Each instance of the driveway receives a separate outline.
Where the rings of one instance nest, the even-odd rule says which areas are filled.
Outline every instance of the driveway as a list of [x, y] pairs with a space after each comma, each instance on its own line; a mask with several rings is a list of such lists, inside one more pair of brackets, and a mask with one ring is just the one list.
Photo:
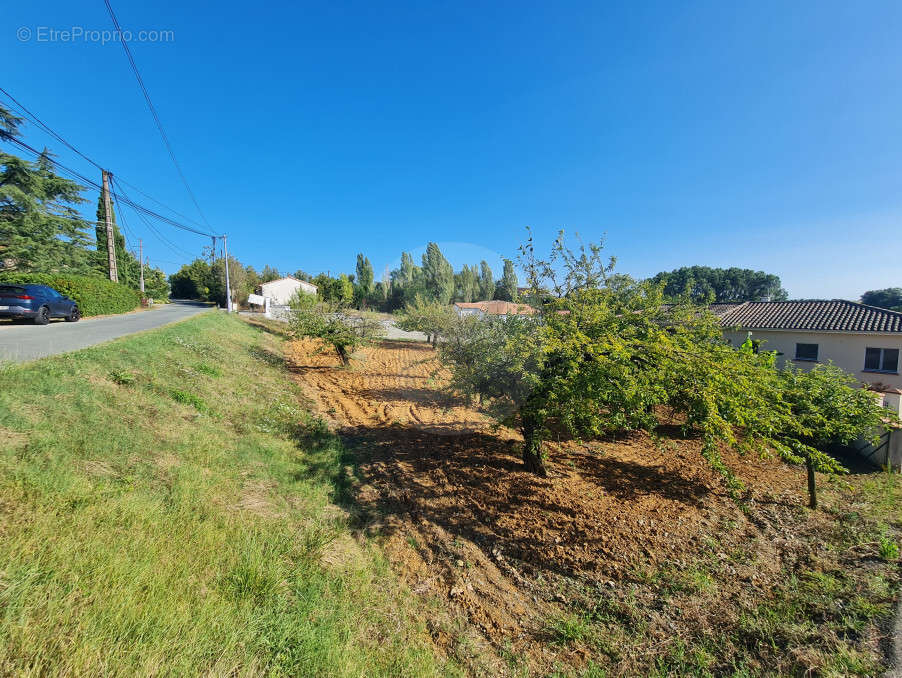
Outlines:
[[67, 323], [61, 320], [52, 322], [46, 326], [25, 325], [0, 323], [0, 361], [24, 362], [52, 355], [78, 350], [134, 333], [152, 329], [211, 310], [211, 306], [195, 302], [182, 301], [169, 304], [159, 309], [100, 318], [86, 318], [76, 323]]

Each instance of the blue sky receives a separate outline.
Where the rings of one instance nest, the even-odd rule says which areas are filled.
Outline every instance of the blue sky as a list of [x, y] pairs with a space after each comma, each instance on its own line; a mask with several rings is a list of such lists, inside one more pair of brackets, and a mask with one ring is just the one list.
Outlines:
[[[623, 2], [375, 2], [279, 3], [111, 0], [125, 30], [172, 30], [174, 40], [130, 44], [189, 182], [214, 230], [229, 233], [230, 252], [259, 269], [267, 262], [285, 271], [353, 271], [357, 251], [368, 254], [377, 272], [432, 239], [444, 245], [456, 267], [485, 258], [500, 271], [500, 257], [514, 255], [529, 225], [544, 245], [562, 228], [592, 241], [604, 235], [621, 271], [641, 277], [684, 265], [741, 266], [777, 273], [793, 297], [858, 297], [863, 290], [902, 285], [898, 244], [902, 230], [902, 4], [895, 2]], [[157, 134], [119, 44], [48, 39], [48, 29], [110, 30], [103, 1], [32, 0], [4, 7], [3, 87], [79, 148], [121, 177], [189, 217], [199, 218]], [[129, 226], [143, 237], [150, 258], [170, 273], [189, 257], [172, 251], [126, 211]], [[63, 162], [93, 177], [95, 169], [29, 126], [25, 140], [50, 146]], [[199, 253], [206, 240], [169, 229], [164, 232], [180, 249]], [[20, 26], [32, 31], [30, 40], [17, 39]]]

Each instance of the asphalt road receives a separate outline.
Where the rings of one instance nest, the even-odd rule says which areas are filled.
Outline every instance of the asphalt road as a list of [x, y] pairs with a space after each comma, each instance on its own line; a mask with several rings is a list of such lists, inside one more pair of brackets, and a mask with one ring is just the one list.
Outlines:
[[76, 323], [68, 323], [61, 320], [53, 320], [46, 326], [0, 323], [0, 361], [24, 362], [52, 355], [78, 350], [134, 333], [153, 329], [212, 309], [209, 305], [187, 301], [168, 304], [159, 309], [100, 318], [85, 318]]

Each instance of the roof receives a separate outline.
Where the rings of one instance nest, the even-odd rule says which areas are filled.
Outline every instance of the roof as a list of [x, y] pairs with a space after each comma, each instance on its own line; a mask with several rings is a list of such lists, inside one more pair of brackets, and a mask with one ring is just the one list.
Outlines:
[[709, 309], [719, 317], [724, 328], [762, 329], [867, 333], [902, 333], [902, 313], [846, 300], [802, 300], [777, 302], [747, 302], [740, 304], [713, 304]]
[[455, 307], [462, 309], [477, 309], [488, 315], [531, 315], [535, 313], [535, 309], [528, 305], [498, 300], [492, 301], [468, 302], [459, 302], [455, 303]]

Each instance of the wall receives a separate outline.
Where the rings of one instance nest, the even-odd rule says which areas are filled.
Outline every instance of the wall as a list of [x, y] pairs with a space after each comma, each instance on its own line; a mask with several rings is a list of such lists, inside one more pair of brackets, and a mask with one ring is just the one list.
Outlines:
[[[780, 364], [795, 357], [795, 343], [814, 343], [819, 345], [818, 362], [825, 362], [831, 360], [838, 366], [851, 373], [863, 383], [881, 383], [896, 388], [902, 388], [902, 375], [863, 371], [866, 347], [902, 349], [902, 334], [880, 334], [876, 333], [864, 334], [762, 330], [751, 331], [752, 339], [762, 340], [761, 349], [771, 351], [775, 350], [784, 355], [778, 357]], [[741, 345], [748, 335], [748, 331], [724, 332], [724, 336], [735, 346]], [[817, 363], [792, 360], [794, 365], [804, 368], [809, 368]]]
[[290, 279], [282, 279], [261, 284], [262, 296], [271, 298], [273, 304], [280, 305], [287, 305], [289, 301], [298, 289], [302, 289], [306, 292], [312, 294], [316, 293], [316, 287], [306, 282]]

